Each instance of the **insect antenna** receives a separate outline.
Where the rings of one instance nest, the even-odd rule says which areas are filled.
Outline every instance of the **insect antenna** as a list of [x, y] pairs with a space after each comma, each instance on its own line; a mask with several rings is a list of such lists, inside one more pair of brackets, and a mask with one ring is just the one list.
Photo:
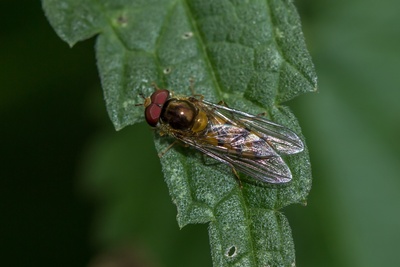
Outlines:
[[[146, 98], [143, 93], [142, 91], [140, 94], [139, 92], [139, 96], [142, 98], [144, 99], [142, 100], [146, 100]], [[142, 106], [145, 104], [143, 103], [139, 103], [135, 104], [135, 106]]]

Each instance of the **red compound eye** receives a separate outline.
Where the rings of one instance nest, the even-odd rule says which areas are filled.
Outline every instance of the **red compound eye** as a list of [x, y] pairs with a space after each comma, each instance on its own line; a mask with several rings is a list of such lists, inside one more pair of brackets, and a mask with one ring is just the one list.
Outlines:
[[161, 107], [155, 104], [150, 104], [145, 110], [145, 118], [147, 122], [150, 126], [155, 127], [157, 124], [159, 120], [161, 112]]
[[152, 94], [150, 98], [151, 100], [151, 104], [146, 107], [145, 112], [145, 118], [147, 122], [150, 126], [155, 127], [157, 124], [159, 120], [162, 108], [165, 103], [169, 97], [169, 91], [164, 89], [162, 90], [158, 90]]
[[162, 90], [158, 90], [151, 95], [151, 103], [154, 104], [161, 105], [161, 106], [165, 103], [169, 96], [169, 91], [164, 89]]

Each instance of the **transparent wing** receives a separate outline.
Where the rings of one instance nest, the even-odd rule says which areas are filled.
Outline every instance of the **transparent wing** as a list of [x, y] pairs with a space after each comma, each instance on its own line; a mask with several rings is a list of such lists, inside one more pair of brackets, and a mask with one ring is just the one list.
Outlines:
[[259, 159], [240, 157], [234, 154], [228, 154], [218, 150], [210, 146], [199, 145], [194, 139], [186, 137], [176, 137], [184, 143], [189, 145], [197, 149], [203, 153], [223, 163], [227, 164], [236, 170], [262, 182], [272, 183], [276, 184], [289, 182], [292, 178], [291, 171], [281, 157], [277, 155], [266, 158]]
[[272, 122], [260, 116], [256, 116], [220, 105], [217, 105], [203, 100], [202, 102], [207, 110], [214, 109], [214, 111], [209, 113], [213, 116], [220, 116], [232, 123], [237, 124], [238, 126], [252, 131], [262, 139], [268, 142], [275, 150], [279, 154], [295, 154], [303, 151], [304, 147], [302, 140], [292, 131], [281, 125]]
[[[208, 131], [206, 135], [202, 136], [196, 138], [196, 142], [204, 147], [208, 147], [210, 150], [214, 150], [217, 153], [227, 154], [238, 157], [257, 159], [276, 157], [278, 154], [268, 141], [261, 137], [254, 131], [244, 128], [240, 125], [234, 125], [232, 121], [226, 121], [222, 124], [215, 124], [215, 118], [209, 121]], [[217, 114], [213, 114], [213, 116], [218, 116]]]

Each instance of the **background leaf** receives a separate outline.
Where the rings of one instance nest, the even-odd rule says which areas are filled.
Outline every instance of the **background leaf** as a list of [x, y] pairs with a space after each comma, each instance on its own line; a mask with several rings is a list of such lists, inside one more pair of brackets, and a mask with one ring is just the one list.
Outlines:
[[[50, 21], [62, 38], [71, 44], [93, 32], [102, 24], [96, 46], [98, 64], [109, 114], [116, 128], [120, 129], [143, 119], [142, 110], [134, 105], [143, 102], [138, 93], [150, 94], [152, 80], [180, 94], [188, 94], [189, 79], [193, 77], [196, 83], [196, 92], [215, 102], [222, 99], [231, 106], [255, 114], [266, 111], [273, 120], [299, 132], [299, 126], [290, 111], [280, 104], [301, 93], [315, 91], [316, 79], [312, 64], [303, 40], [298, 16], [290, 1], [264, 1], [247, 2], [209, 1], [157, 1], [157, 3], [125, 2], [113, 3], [109, 2], [93, 3], [93, 7], [84, 7], [82, 12], [75, 12], [76, 3], [67, 1], [63, 4], [44, 1], [44, 8]], [[295, 261], [290, 229], [284, 216], [276, 210], [292, 203], [304, 202], [311, 185], [311, 174], [307, 151], [286, 159], [294, 175], [293, 183], [281, 186], [255, 186], [247, 183], [241, 191], [227, 166], [205, 165], [198, 153], [177, 148], [165, 155], [161, 160], [171, 196], [178, 209], [178, 224], [182, 227], [190, 223], [210, 223], [209, 230], [214, 266], [291, 266]], [[160, 152], [167, 144], [163, 138], [156, 138], [156, 146]], [[70, 29], [84, 28], [75, 32]], [[147, 19], [149, 13], [154, 19]], [[86, 15], [86, 10], [94, 12]]]
[[[0, 69], [1, 164], [0, 173], [0, 253], [2, 266], [95, 266], [104, 254], [108, 260], [129, 259], [142, 259], [140, 266], [188, 266], [203, 267], [212, 265], [206, 224], [191, 225], [180, 230], [175, 221], [176, 211], [162, 177], [160, 162], [153, 147], [153, 138], [147, 124], [139, 123], [116, 132], [110, 123], [105, 107], [94, 56], [94, 38], [78, 43], [71, 49], [56, 35], [43, 14], [39, 1], [6, 1], [0, 1], [1, 16]], [[313, 164], [313, 189], [309, 195], [306, 209], [292, 204], [283, 209], [290, 223], [295, 242], [297, 266], [355, 267], [398, 266], [398, 254], [400, 214], [396, 211], [400, 209], [399, 120], [399, 48], [400, 36], [398, 27], [400, 2], [395, 0], [374, 1], [370, 0], [324, 1], [307, 0], [294, 2], [299, 9], [306, 39], [318, 71], [319, 93], [296, 98], [288, 103], [301, 123]], [[110, 248], [118, 248], [128, 243], [132, 244], [126, 253], [107, 253]], [[82, 179], [89, 185], [82, 189]]]

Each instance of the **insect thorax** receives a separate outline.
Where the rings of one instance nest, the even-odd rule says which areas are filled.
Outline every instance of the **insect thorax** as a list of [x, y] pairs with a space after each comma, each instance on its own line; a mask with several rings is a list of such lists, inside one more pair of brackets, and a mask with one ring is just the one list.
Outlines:
[[170, 134], [172, 132], [184, 134], [184, 135], [197, 134], [201, 132], [207, 128], [208, 122], [207, 114], [202, 110], [197, 107], [190, 100], [186, 99], [170, 98], [164, 105], [160, 117], [160, 123], [159, 127], [160, 131], [165, 132]]

